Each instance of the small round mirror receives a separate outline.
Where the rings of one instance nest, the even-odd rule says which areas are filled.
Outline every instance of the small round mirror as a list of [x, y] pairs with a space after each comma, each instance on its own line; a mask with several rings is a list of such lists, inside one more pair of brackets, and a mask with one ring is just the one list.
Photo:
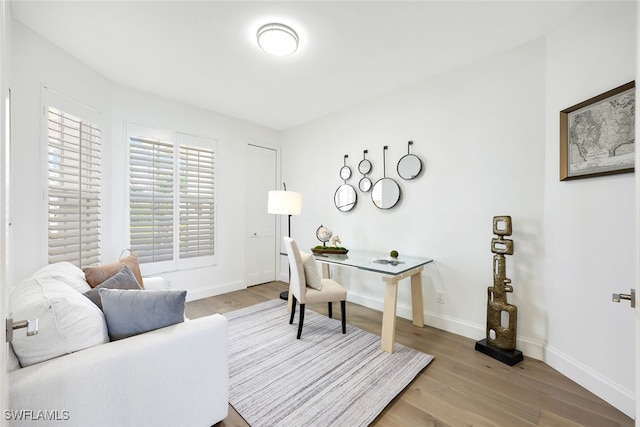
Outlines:
[[348, 184], [343, 184], [338, 187], [335, 193], [334, 197], [334, 201], [335, 205], [340, 211], [345, 212], [350, 211], [356, 205], [357, 201], [357, 196], [356, 191], [354, 187]]
[[359, 187], [360, 191], [365, 192], [367, 192], [371, 190], [372, 185], [372, 181], [367, 177], [363, 177], [359, 182]]
[[395, 206], [401, 198], [401, 191], [397, 182], [390, 178], [385, 177], [376, 182], [373, 187], [371, 197], [375, 206], [381, 209], [389, 209]]
[[340, 175], [341, 179], [345, 180], [345, 181], [349, 179], [350, 178], [352, 173], [350, 167], [346, 166], [343, 166], [340, 170]]
[[372, 169], [372, 165], [370, 161], [366, 159], [364, 159], [359, 162], [358, 169], [361, 174], [365, 175], [369, 173], [370, 173], [371, 169]]
[[406, 180], [410, 180], [416, 178], [420, 173], [422, 169], [422, 162], [419, 157], [413, 154], [407, 154], [402, 157], [399, 161], [397, 165], [397, 171], [400, 177]]

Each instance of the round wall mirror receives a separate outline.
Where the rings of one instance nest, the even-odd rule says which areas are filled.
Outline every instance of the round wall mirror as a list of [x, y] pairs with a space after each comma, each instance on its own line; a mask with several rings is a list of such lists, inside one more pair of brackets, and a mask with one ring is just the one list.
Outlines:
[[357, 195], [356, 191], [354, 187], [348, 184], [343, 184], [338, 187], [335, 193], [334, 198], [334, 204], [340, 211], [345, 212], [349, 211], [355, 207], [357, 200]]
[[379, 180], [374, 184], [371, 195], [374, 205], [381, 209], [389, 209], [395, 206], [401, 198], [401, 191], [397, 182], [390, 178], [385, 177]]
[[358, 188], [359, 186], [360, 191], [365, 192], [367, 192], [371, 190], [372, 185], [372, 181], [367, 177], [363, 177], [359, 182]]
[[397, 169], [398, 175], [402, 178], [406, 180], [410, 180], [416, 178], [420, 173], [422, 169], [422, 161], [416, 155], [412, 154], [407, 154], [402, 157], [399, 161], [397, 165]]
[[340, 170], [340, 175], [341, 179], [346, 181], [347, 180], [351, 177], [352, 172], [349, 166], [343, 166]]
[[372, 186], [372, 181], [366, 175], [371, 172], [372, 166], [371, 162], [365, 158], [369, 150], [363, 150], [363, 159], [359, 162], [358, 166], [358, 170], [363, 176], [359, 182], [358, 187], [362, 192], [367, 192], [371, 190]]
[[365, 175], [371, 172], [372, 166], [371, 162], [367, 159], [364, 159], [359, 162], [358, 169], [361, 174]]
[[422, 163], [421, 159], [417, 156], [411, 153], [411, 146], [413, 145], [413, 141], [408, 141], [408, 145], [407, 154], [405, 155], [398, 161], [397, 168], [398, 175], [402, 178], [406, 180], [411, 180], [417, 177], [420, 173], [422, 169]]

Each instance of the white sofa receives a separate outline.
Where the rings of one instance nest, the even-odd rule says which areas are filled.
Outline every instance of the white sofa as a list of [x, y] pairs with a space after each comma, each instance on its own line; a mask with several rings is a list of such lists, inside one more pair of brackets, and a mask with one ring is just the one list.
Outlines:
[[[65, 340], [65, 354], [48, 360], [21, 367], [12, 350], [10, 356], [14, 362], [9, 375], [9, 414], [3, 414], [9, 426], [51, 425], [88, 427], [95, 426], [210, 426], [228, 417], [228, 384], [227, 319], [216, 313], [210, 316], [187, 321], [115, 341], [109, 341], [74, 351], [72, 340]], [[60, 286], [56, 281], [66, 281], [71, 288], [82, 286], [77, 272], [69, 264], [60, 269], [49, 266], [36, 274], [36, 289]], [[14, 320], [21, 320], [21, 307], [11, 307], [13, 301], [10, 296], [10, 310], [14, 311]], [[29, 340], [24, 329], [15, 331], [15, 339]], [[48, 325], [43, 324], [41, 318], [39, 328], [46, 337]], [[52, 307], [57, 304], [50, 291], [49, 295]], [[145, 278], [145, 288], [154, 282]], [[76, 303], [85, 304], [79, 298]], [[41, 315], [46, 321], [47, 313]]]

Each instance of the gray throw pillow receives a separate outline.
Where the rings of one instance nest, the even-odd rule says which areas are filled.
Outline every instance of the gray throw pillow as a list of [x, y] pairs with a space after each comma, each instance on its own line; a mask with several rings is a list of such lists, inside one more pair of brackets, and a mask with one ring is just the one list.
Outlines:
[[101, 288], [99, 290], [102, 301], [104, 313], [110, 338], [113, 341], [179, 323], [184, 321], [185, 300], [187, 291], [183, 290], [124, 290]]
[[101, 297], [100, 299], [99, 288], [120, 289], [141, 289], [141, 288], [132, 271], [127, 265], [123, 265], [118, 273], [103, 282], [94, 288], [84, 293], [84, 295], [97, 305], [98, 307], [102, 308]]

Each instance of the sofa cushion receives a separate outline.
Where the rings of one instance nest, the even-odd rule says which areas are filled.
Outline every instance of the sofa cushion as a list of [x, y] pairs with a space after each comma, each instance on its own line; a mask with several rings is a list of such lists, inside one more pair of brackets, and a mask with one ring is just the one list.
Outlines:
[[19, 361], [13, 349], [13, 347], [10, 342], [9, 344], [8, 355], [7, 368], [7, 372], [11, 372], [13, 371], [21, 368]]
[[99, 289], [103, 288], [116, 289], [142, 289], [133, 274], [131, 270], [127, 265], [123, 265], [118, 273], [103, 282], [99, 285], [83, 294], [99, 307], [102, 308], [101, 299], [99, 293]]
[[38, 319], [38, 333], [33, 336], [26, 336], [25, 330], [15, 330], [12, 345], [22, 367], [27, 366], [109, 341], [105, 319], [99, 308], [84, 296], [67, 284], [57, 279], [32, 277], [23, 282], [12, 290], [9, 297], [9, 309], [16, 321]]
[[321, 290], [322, 288], [322, 279], [318, 271], [316, 262], [314, 257], [310, 254], [300, 251], [301, 258], [305, 275], [306, 285], [314, 289]]
[[140, 270], [137, 256], [136, 254], [132, 254], [115, 262], [110, 263], [97, 266], [85, 267], [83, 269], [87, 282], [92, 288], [97, 286], [118, 273], [123, 265], [127, 265], [133, 273], [141, 288], [144, 288], [143, 279]]
[[57, 279], [65, 283], [73, 288], [78, 292], [83, 293], [91, 289], [86, 280], [84, 272], [78, 267], [68, 262], [60, 262], [56, 263], [50, 264], [40, 269], [31, 276], [35, 278], [48, 278]]
[[183, 322], [185, 309], [186, 291], [182, 290], [125, 290], [100, 288], [99, 291], [108, 328], [108, 332], [111, 340], [117, 340], [164, 327]]

